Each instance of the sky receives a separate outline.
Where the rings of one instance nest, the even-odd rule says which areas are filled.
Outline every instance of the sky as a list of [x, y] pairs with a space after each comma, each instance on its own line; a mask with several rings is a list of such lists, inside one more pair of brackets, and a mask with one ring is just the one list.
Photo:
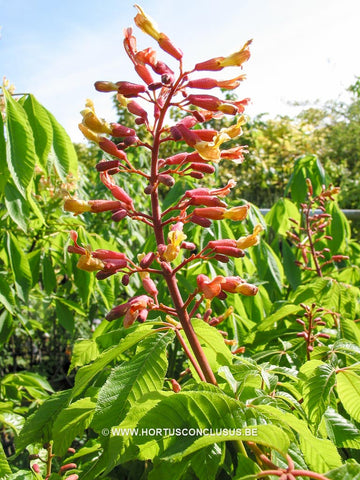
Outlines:
[[[167, 34], [177, 46], [183, 50], [185, 67], [192, 67], [195, 63], [217, 56], [225, 56], [239, 49], [249, 39], [253, 39], [250, 60], [243, 67], [247, 77], [236, 92], [240, 98], [251, 97], [251, 103], [247, 110], [249, 117], [265, 112], [271, 117], [296, 114], [296, 109], [288, 103], [346, 98], [346, 89], [360, 74], [360, 0], [142, 0], [139, 4], [156, 22], [160, 30]], [[109, 121], [116, 121], [111, 95], [96, 92], [93, 85], [96, 80], [118, 80], [139, 81], [122, 46], [123, 28], [134, 25], [135, 8], [130, 0], [65, 0], [54, 2], [47, 0], [0, 0], [0, 74], [16, 86], [16, 92], [32, 92], [66, 129], [73, 141], [80, 142], [85, 140], [76, 125], [81, 121], [80, 111], [89, 97], [94, 101], [98, 115]], [[157, 44], [135, 27], [139, 50]], [[235, 68], [225, 70], [224, 78], [232, 78], [243, 72]], [[159, 58], [167, 61], [166, 53], [159, 53]]]

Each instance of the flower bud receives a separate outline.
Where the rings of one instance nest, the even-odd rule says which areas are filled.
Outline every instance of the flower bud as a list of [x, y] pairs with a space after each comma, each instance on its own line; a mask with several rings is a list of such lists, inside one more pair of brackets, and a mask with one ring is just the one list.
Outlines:
[[126, 160], [127, 158], [126, 153], [121, 150], [118, 149], [115, 143], [108, 139], [104, 137], [101, 137], [98, 143], [100, 148], [105, 152], [113, 156], [115, 156], [122, 160]]
[[121, 281], [124, 286], [127, 286], [129, 283], [130, 278], [128, 274], [126, 274], [122, 277]]
[[120, 81], [116, 83], [118, 92], [119, 93], [127, 98], [134, 97], [138, 96], [139, 93], [142, 93], [146, 91], [146, 88], [142, 85], [136, 84], [129, 82], [124, 81]]
[[73, 474], [65, 478], [65, 480], [78, 480], [79, 478], [80, 477], [76, 474]]
[[215, 167], [212, 165], [211, 165], [204, 163], [191, 163], [189, 167], [198, 172], [206, 173], [210, 173], [211, 174], [215, 172]]
[[34, 463], [32, 466], [33, 471], [36, 473], [40, 473], [41, 471], [41, 470], [38, 464]]
[[[168, 165], [179, 165], [185, 162], [189, 154], [186, 152], [182, 152], [184, 153], [180, 153], [167, 158], [164, 162]], [[181, 133], [180, 136], [179, 141], [181, 138]], [[174, 134], [171, 131], [172, 135]]]
[[78, 466], [74, 463], [70, 463], [65, 465], [64, 465], [60, 467], [60, 472], [63, 473], [67, 471], [72, 469], [76, 469], [77, 467]]
[[226, 211], [226, 208], [220, 207], [208, 207], [204, 208], [195, 208], [193, 212], [193, 215], [206, 218], [213, 220], [220, 220], [224, 218], [224, 215]]
[[122, 205], [122, 202], [118, 201], [104, 200], [91, 200], [88, 202], [91, 207], [91, 211], [95, 213], [118, 210]]
[[110, 92], [117, 91], [118, 89], [117, 85], [115, 83], [108, 81], [96, 81], [94, 84], [96, 90], [100, 92]]
[[196, 250], [196, 245], [194, 243], [190, 242], [184, 242], [186, 241], [182, 242], [181, 247], [183, 249], [189, 250], [191, 251]]
[[228, 263], [230, 260], [231, 259], [227, 256], [222, 254], [216, 254], [213, 258], [218, 261], [222, 263]]
[[153, 252], [149, 252], [144, 256], [140, 262], [140, 267], [143, 268], [147, 268], [152, 264], [156, 257], [156, 254]]
[[142, 283], [145, 290], [148, 294], [155, 298], [158, 294], [158, 291], [154, 282], [150, 277], [146, 277], [142, 279]]
[[213, 250], [214, 252], [218, 254], [222, 254], [230, 257], [239, 258], [244, 257], [245, 254], [244, 251], [235, 247], [227, 246], [216, 246]]
[[175, 184], [175, 180], [174, 179], [171, 175], [165, 174], [160, 174], [158, 177], [159, 182], [169, 187], [171, 187]]
[[212, 223], [210, 219], [199, 216], [200, 215], [193, 214], [190, 219], [191, 222], [206, 228], [208, 228], [210, 227]]
[[112, 129], [112, 136], [115, 137], [121, 137], [134, 136], [136, 135], [136, 131], [132, 128], [126, 127], [118, 123], [111, 123], [110, 125]]
[[179, 383], [174, 379], [170, 379], [170, 381], [172, 385], [172, 390], [176, 393], [180, 392], [181, 391], [181, 387]]
[[123, 209], [119, 209], [113, 213], [111, 217], [113, 221], [118, 222], [120, 221], [127, 216], [128, 213], [127, 210]]
[[121, 161], [117, 160], [106, 161], [103, 160], [96, 165], [96, 169], [98, 172], [107, 171], [111, 169], [116, 168], [120, 166], [120, 162]]
[[196, 179], [200, 179], [204, 178], [204, 173], [199, 172], [195, 171], [193, 171], [188, 175], [191, 176], [191, 177]]
[[154, 80], [149, 70], [145, 65], [139, 64], [135, 64], [135, 66], [134, 67], [136, 72], [144, 82], [148, 85], [153, 84], [154, 82]]

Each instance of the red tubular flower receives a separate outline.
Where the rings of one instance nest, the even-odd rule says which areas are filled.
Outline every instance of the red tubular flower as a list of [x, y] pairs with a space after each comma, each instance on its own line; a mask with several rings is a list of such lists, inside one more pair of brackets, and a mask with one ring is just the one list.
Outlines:
[[118, 123], [112, 123], [110, 124], [112, 131], [112, 136], [117, 137], [119, 137], [136, 136], [136, 132], [133, 128], [126, 127]]
[[115, 156], [122, 160], [126, 160], [127, 158], [126, 153], [121, 150], [118, 149], [115, 143], [105, 137], [100, 137], [97, 143], [98, 143], [99, 147], [105, 152], [113, 156]]
[[182, 124], [178, 123], [176, 126], [177, 131], [180, 133], [182, 138], [189, 146], [194, 147], [197, 143], [201, 141], [200, 137], [197, 136], [195, 132], [187, 128]]
[[146, 292], [153, 297], [156, 298], [158, 294], [158, 291], [156, 286], [153, 280], [149, 277], [145, 277], [142, 281], [142, 284]]
[[141, 295], [131, 298], [128, 302], [113, 308], [106, 316], [106, 320], [111, 321], [124, 316], [124, 327], [126, 328], [133, 324], [138, 317], [140, 317], [140, 320], [144, 321], [147, 315], [148, 310], [154, 306], [154, 302], [152, 298], [151, 298], [146, 295]]
[[217, 71], [221, 70], [225, 67], [232, 66], [242, 66], [242, 64], [250, 58], [250, 52], [248, 48], [252, 41], [253, 40], [249, 40], [240, 50], [226, 57], [216, 57], [211, 59], [204, 62], [199, 63], [195, 65], [195, 70], [200, 71]]
[[213, 165], [209, 165], [205, 163], [191, 163], [190, 166], [190, 168], [196, 171], [204, 173], [209, 173], [211, 174], [215, 172], [215, 168]]
[[191, 222], [206, 228], [210, 227], [212, 223], [210, 219], [202, 217], [198, 215], [192, 214], [191, 218], [190, 219]]
[[128, 259], [124, 253], [101, 249], [98, 249], [94, 251], [93, 250], [92, 255], [94, 258], [98, 258], [105, 261], [120, 260]]
[[195, 208], [192, 215], [196, 215], [200, 217], [207, 218], [213, 220], [220, 220], [224, 218], [224, 215], [226, 211], [226, 208], [220, 207], [210, 207], [206, 208]]
[[101, 200], [90, 200], [88, 202], [91, 208], [91, 212], [98, 213], [100, 212], [111, 211], [117, 210], [123, 206], [123, 203], [119, 201]]
[[227, 206], [225, 202], [221, 201], [219, 198], [210, 196], [211, 195], [198, 195], [192, 197], [189, 202], [188, 205], [198, 205], [210, 207], [225, 207]]
[[218, 111], [220, 106], [223, 104], [222, 100], [214, 96], [210, 95], [188, 95], [187, 98], [188, 103], [192, 105], [212, 111]]
[[204, 141], [209, 141], [209, 142], [213, 140], [214, 136], [218, 134], [219, 133], [215, 130], [209, 129], [196, 129], [198, 130], [194, 130], [199, 138]]
[[231, 246], [223, 246], [219, 245], [214, 247], [213, 246], [213, 251], [218, 254], [226, 255], [227, 256], [237, 258], [243, 257], [245, 255], [244, 251], [235, 247]]
[[111, 218], [116, 222], [118, 222], [120, 221], [128, 215], [128, 213], [126, 209], [119, 209], [113, 213]]
[[146, 89], [143, 85], [135, 84], [130, 82], [124, 81], [118, 81], [120, 82], [116, 82], [117, 90], [118, 92], [127, 98], [134, 97], [138, 96], [139, 93], [142, 93], [146, 91]]
[[102, 182], [111, 192], [114, 197], [119, 200], [125, 204], [127, 208], [133, 210], [134, 208], [133, 202], [131, 198], [129, 196], [122, 188], [115, 184], [113, 178], [109, 176], [107, 172], [101, 172], [100, 177], [100, 178]]
[[221, 293], [221, 286], [224, 281], [224, 276], [216, 276], [212, 281], [205, 274], [201, 274], [197, 276], [197, 284], [199, 289], [204, 295], [206, 299], [211, 299], [217, 296]]
[[103, 160], [97, 164], [96, 167], [96, 168], [98, 172], [111, 170], [120, 166], [120, 164], [119, 160], [115, 160], [107, 161]]
[[148, 115], [146, 111], [136, 102], [132, 100], [127, 103], [127, 108], [129, 112], [141, 118], [144, 122], [145, 123], [147, 123], [148, 119]]
[[207, 248], [216, 249], [214, 248], [221, 247], [237, 247], [236, 240], [230, 239], [220, 239], [218, 240], [210, 241], [207, 246]]
[[239, 146], [226, 150], [222, 150], [221, 153], [221, 158], [224, 159], [228, 159], [236, 161], [233, 163], [241, 164], [244, 160], [244, 153], [248, 153], [245, 146]]
[[141, 64], [135, 64], [135, 68], [134, 66], [136, 72], [144, 82], [148, 85], [150, 85], [154, 83], [154, 80], [150, 72], [146, 66]]

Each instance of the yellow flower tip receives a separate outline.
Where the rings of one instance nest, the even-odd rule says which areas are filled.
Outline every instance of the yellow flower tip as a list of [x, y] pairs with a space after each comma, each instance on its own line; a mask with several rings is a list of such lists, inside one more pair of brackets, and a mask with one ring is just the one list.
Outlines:
[[139, 5], [135, 4], [134, 7], [138, 10], [138, 14], [135, 16], [134, 20], [136, 25], [145, 33], [149, 35], [157, 41], [159, 41], [161, 34], [156, 27], [154, 22], [153, 21], [144, 11]]
[[240, 66], [246, 61], [250, 58], [250, 51], [248, 47], [252, 42], [252, 40], [248, 40], [240, 50], [226, 57], [219, 60], [219, 63], [222, 68], [230, 66]]
[[80, 112], [83, 117], [82, 123], [88, 128], [94, 132], [100, 134], [111, 134], [112, 130], [109, 124], [103, 119], [99, 119], [93, 109], [87, 108]]
[[173, 230], [168, 233], [168, 241], [172, 246], [177, 247], [181, 245], [181, 243], [188, 237], [181, 231], [177, 230]]
[[257, 224], [254, 228], [253, 233], [246, 236], [240, 237], [237, 241], [237, 248], [244, 249], [258, 244], [260, 239], [259, 238], [259, 233], [264, 230], [262, 225], [261, 224]]
[[74, 213], [74, 215], [78, 215], [85, 212], [91, 211], [91, 206], [87, 201], [72, 199], [74, 198], [66, 198], [64, 202], [64, 210], [67, 211]]
[[78, 126], [80, 130], [87, 139], [96, 143], [99, 144], [100, 138], [100, 136], [95, 133], [85, 125], [82, 123], [81, 122]]
[[254, 285], [245, 283], [241, 283], [236, 289], [236, 293], [240, 293], [246, 296], [252, 296], [256, 295], [258, 291], [258, 287]]
[[220, 131], [217, 135], [214, 136], [211, 142], [202, 141], [195, 143], [194, 147], [201, 157], [205, 160], [212, 161], [216, 163], [221, 159], [221, 152], [219, 147], [225, 142], [230, 139], [229, 135], [225, 132]]
[[94, 104], [92, 100], [91, 99], [87, 99], [85, 103], [85, 107], [93, 111], [94, 113], [95, 111]]
[[236, 221], [240, 221], [245, 219], [247, 215], [250, 206], [251, 205], [248, 204], [240, 206], [236, 207], [233, 207], [229, 209], [224, 212], [224, 217], [222, 218], [230, 219]]
[[103, 262], [99, 259], [95, 258], [94, 259], [88, 251], [85, 255], [81, 255], [77, 264], [77, 268], [90, 272], [102, 270], [105, 266]]
[[172, 245], [174, 244], [168, 244], [165, 251], [162, 255], [163, 259], [168, 262], [175, 260], [178, 255], [180, 251], [180, 248], [177, 246]]

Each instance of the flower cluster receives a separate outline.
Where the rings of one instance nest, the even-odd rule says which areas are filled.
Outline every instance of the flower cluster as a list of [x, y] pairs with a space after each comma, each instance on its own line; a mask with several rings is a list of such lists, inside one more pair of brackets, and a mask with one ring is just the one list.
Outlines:
[[[132, 275], [139, 275], [145, 294], [141, 292], [110, 311], [106, 318], [110, 320], [123, 317], [125, 328], [137, 321], [144, 322], [150, 310], [157, 310], [175, 318], [188, 337], [196, 358], [207, 381], [215, 381], [190, 326], [191, 316], [196, 315], [203, 299], [208, 306], [213, 298], [225, 299], [227, 294], [255, 295], [259, 289], [238, 276], [217, 276], [211, 279], [204, 274], [198, 275], [196, 287], [186, 300], [182, 298], [176, 278], [178, 271], [191, 262], [213, 260], [225, 263], [245, 255], [244, 249], [257, 244], [262, 227], [257, 225], [252, 233], [237, 239], [221, 239], [211, 241], [200, 251], [184, 232], [186, 224], [195, 224], [208, 229], [215, 220], [243, 221], [251, 207], [247, 204], [229, 207], [225, 200], [237, 182], [231, 179], [225, 187], [214, 189], [201, 187], [188, 190], [169, 208], [162, 210], [159, 195], [159, 185], [174, 186], [177, 177], [188, 176], [198, 180], [215, 171], [215, 167], [222, 159], [242, 163], [247, 148], [240, 146], [225, 149], [224, 144], [240, 137], [245, 119], [243, 112], [249, 100], [233, 101], [200, 92], [219, 88], [226, 90], [234, 90], [246, 76], [242, 74], [223, 80], [208, 77], [192, 78], [204, 71], [217, 72], [229, 67], [241, 67], [249, 58], [250, 40], [239, 50], [229, 56], [212, 58], [198, 63], [188, 72], [183, 69], [183, 53], [165, 33], [161, 32], [140, 6], [136, 5], [137, 13], [135, 23], [145, 33], [154, 39], [160, 48], [178, 62], [179, 70], [176, 74], [159, 56], [151, 46], [140, 51], [131, 27], [124, 31], [124, 48], [140, 78], [140, 84], [123, 81], [97, 81], [94, 88], [101, 92], [114, 92], [120, 105], [135, 117], [135, 125], [144, 125], [152, 141], [142, 139], [135, 130], [119, 123], [109, 123], [97, 116], [92, 101], [87, 100], [79, 127], [86, 138], [98, 144], [106, 157], [96, 165], [101, 180], [113, 196], [113, 200], [84, 201], [69, 197], [65, 201], [65, 209], [75, 214], [109, 212], [113, 221], [120, 221], [126, 217], [143, 222], [152, 228], [156, 239], [156, 250], [138, 255], [137, 262], [123, 254], [104, 250], [92, 250], [78, 244], [76, 232], [71, 231], [71, 238], [75, 244], [68, 247], [68, 252], [80, 255], [78, 267], [91, 272], [95, 270], [98, 280], [121, 272], [123, 285], [127, 285]], [[144, 192], [151, 197], [151, 210], [146, 213], [136, 206], [127, 192], [116, 183], [115, 176], [120, 173], [141, 175], [148, 182]], [[131, 163], [126, 151], [129, 146], [148, 150], [152, 158], [148, 170], [139, 170]], [[169, 306], [159, 303], [155, 276], [164, 278], [174, 305]], [[160, 146], [166, 142], [184, 142], [185, 151], [160, 159]], [[226, 116], [234, 119], [232, 126], [218, 130], [204, 128], [203, 123]], [[165, 121], [170, 108], [179, 108], [180, 114], [174, 125], [166, 125]], [[226, 318], [229, 314], [209, 323], [213, 326]], [[181, 251], [190, 252], [188, 257]]]

